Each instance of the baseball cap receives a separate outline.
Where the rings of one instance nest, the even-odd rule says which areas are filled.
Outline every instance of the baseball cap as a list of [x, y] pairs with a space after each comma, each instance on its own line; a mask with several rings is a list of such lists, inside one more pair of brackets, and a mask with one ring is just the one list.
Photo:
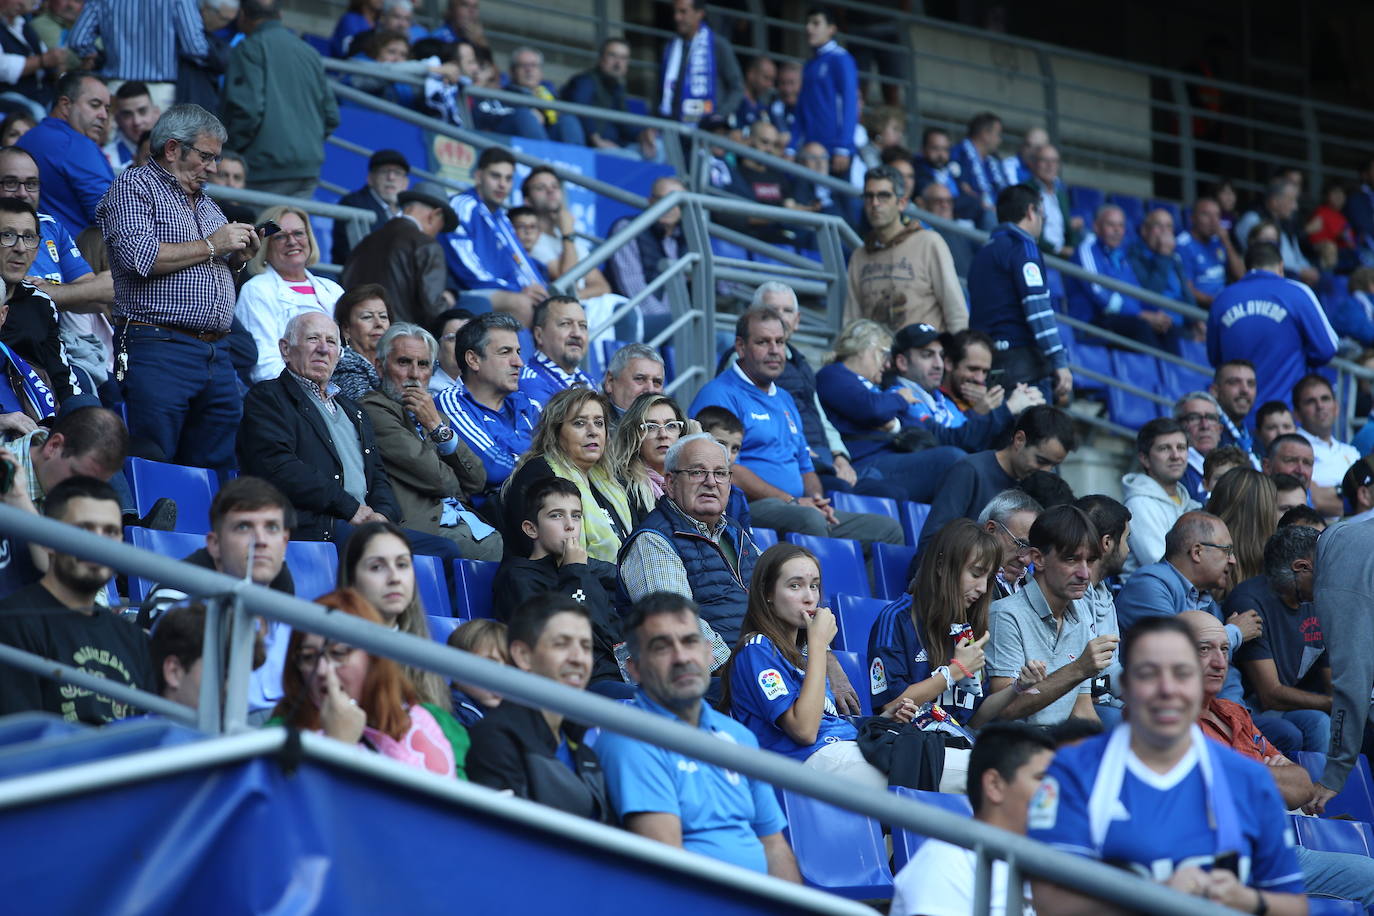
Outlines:
[[396, 166], [402, 168], [408, 175], [411, 167], [405, 156], [400, 152], [394, 149], [382, 149], [373, 153], [369, 160], [368, 167], [369, 172], [385, 166]]
[[922, 323], [909, 325], [903, 328], [896, 334], [892, 347], [892, 352], [901, 353], [925, 346], [939, 337], [941, 333], [931, 325]]

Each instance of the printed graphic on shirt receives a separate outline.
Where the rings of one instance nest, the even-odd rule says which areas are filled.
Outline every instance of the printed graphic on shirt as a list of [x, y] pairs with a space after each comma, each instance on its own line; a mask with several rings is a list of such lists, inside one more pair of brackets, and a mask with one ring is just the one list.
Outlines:
[[1041, 783], [1032, 799], [1029, 807], [1027, 824], [1029, 829], [1051, 829], [1056, 822], [1059, 802], [1059, 785], [1055, 777], [1047, 776]]
[[887, 681], [884, 666], [881, 658], [873, 658], [870, 668], [870, 686], [871, 694], [878, 695], [887, 689]]
[[766, 699], [773, 700], [788, 694], [788, 688], [779, 671], [770, 667], [760, 672], [757, 679]]
[[1042, 274], [1038, 265], [1033, 262], [1028, 262], [1023, 265], [1023, 278], [1027, 286], [1034, 287], [1044, 285]]

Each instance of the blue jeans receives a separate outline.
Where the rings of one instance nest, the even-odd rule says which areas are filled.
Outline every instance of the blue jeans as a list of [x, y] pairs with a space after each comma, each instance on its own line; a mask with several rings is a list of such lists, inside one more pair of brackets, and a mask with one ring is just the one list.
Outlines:
[[1294, 848], [1308, 894], [1356, 901], [1365, 907], [1374, 907], [1374, 859], [1361, 855], [1313, 850], [1299, 846]]
[[1283, 711], [1281, 715], [1284, 720], [1297, 727], [1302, 736], [1302, 750], [1326, 754], [1329, 748], [1331, 723], [1329, 714], [1319, 710], [1304, 709]]
[[966, 454], [963, 450], [952, 446], [941, 446], [914, 452], [881, 451], [854, 463], [861, 480], [876, 477], [905, 489], [907, 499], [923, 503], [932, 503], [940, 481], [947, 469]]
[[226, 339], [207, 344], [190, 336], [155, 327], [132, 325], [122, 330], [123, 346], [127, 356], [127, 370], [122, 384], [130, 436], [143, 438], [155, 444], [172, 463], [226, 470], [236, 467], [235, 444], [243, 409]]
[[1290, 759], [1296, 759], [1297, 753], [1303, 750], [1303, 735], [1297, 726], [1284, 718], [1283, 714], [1276, 712], [1261, 712], [1251, 716], [1262, 733], [1282, 754]]

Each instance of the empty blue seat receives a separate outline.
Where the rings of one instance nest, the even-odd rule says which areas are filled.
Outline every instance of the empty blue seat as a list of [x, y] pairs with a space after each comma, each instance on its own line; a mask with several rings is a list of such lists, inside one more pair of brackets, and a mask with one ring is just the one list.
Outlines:
[[[833, 644], [835, 648], [858, 652], [862, 654], [866, 653], [870, 632], [877, 617], [888, 602], [881, 599], [860, 597], [848, 594], [840, 594], [836, 596], [834, 611], [837, 619], [838, 631]], [[855, 684], [857, 690], [862, 690], [862, 685]]]
[[[1326, 817], [1346, 817], [1367, 823], [1374, 823], [1374, 783], [1368, 759], [1362, 753], [1357, 758], [1341, 792], [1326, 803], [1325, 812]], [[1319, 752], [1298, 752], [1296, 762], [1305, 767], [1315, 782], [1321, 777], [1325, 767], [1326, 755]]]
[[[1161, 360], [1159, 364], [1162, 377], [1161, 394], [1175, 400], [1190, 392], [1207, 390], [1212, 381], [1212, 373], [1204, 373], [1183, 367], [1171, 362]], [[1181, 357], [1204, 366], [1211, 364], [1206, 355], [1206, 346], [1204, 341], [1183, 340], [1181, 344]]]
[[[1111, 375], [1110, 357], [1106, 347], [1094, 342], [1092, 336], [1086, 334], [1080, 335], [1071, 327], [1062, 321], [1057, 323], [1061, 341], [1067, 352], [1071, 368], [1081, 367], [1104, 375]], [[1103, 392], [1107, 386], [1101, 381], [1076, 372], [1074, 376], [1074, 388], [1080, 392]]]
[[[972, 807], [966, 795], [918, 790], [907, 787], [894, 786], [890, 790], [905, 798], [932, 805], [955, 814], [972, 817]], [[902, 828], [892, 828], [892, 838], [894, 869], [899, 872], [928, 838], [921, 834]]]
[[784, 790], [779, 796], [788, 823], [787, 834], [805, 883], [851, 899], [890, 898], [892, 891], [892, 875], [888, 863], [888, 856], [880, 825], [865, 816], [818, 801], [809, 797]]
[[437, 642], [446, 643], [449, 636], [464, 620], [450, 616], [439, 616], [431, 614], [427, 616], [431, 638]]
[[[1158, 393], [1162, 387], [1159, 361], [1151, 355], [1127, 350], [1111, 349], [1110, 354], [1112, 370], [1110, 374], [1116, 378], [1152, 393]], [[1138, 429], [1150, 420], [1160, 416], [1160, 406], [1155, 402], [1110, 385], [1107, 390], [1107, 402], [1110, 419], [1132, 430]]]
[[461, 559], [453, 563], [457, 600], [453, 612], [454, 616], [467, 619], [494, 617], [492, 600], [495, 574], [500, 564], [496, 562]]
[[1321, 851], [1345, 853], [1369, 857], [1374, 855], [1374, 830], [1368, 822], [1292, 815], [1292, 819], [1298, 844], [1308, 849]]
[[825, 596], [834, 596], [842, 593], [870, 598], [871, 594], [862, 551], [859, 542], [853, 540], [823, 537], [792, 532], [786, 535], [786, 540], [809, 550], [817, 557], [821, 570]]
[[311, 601], [337, 588], [338, 567], [339, 563], [337, 548], [332, 542], [314, 541], [290, 541], [287, 546], [286, 563], [291, 572], [296, 596]]
[[1101, 190], [1094, 188], [1079, 186], [1068, 186], [1071, 215], [1083, 217], [1085, 224], [1091, 225], [1093, 221], [1097, 210], [1104, 201], [1104, 196]]
[[159, 498], [172, 498], [177, 503], [177, 517], [176, 530], [201, 534], [209, 532], [209, 510], [214, 495], [218, 488], [218, 479], [212, 471], [138, 458], [128, 458], [125, 464], [126, 477], [132, 490], [137, 511], [140, 516], [145, 515]]
[[911, 501], [903, 501], [899, 506], [900, 521], [903, 528], [907, 546], [914, 548], [918, 543], [921, 531], [930, 510], [930, 505]]
[[872, 546], [872, 555], [874, 571], [875, 591], [878, 597], [891, 600], [905, 593], [909, 585], [907, 572], [915, 553], [914, 547], [876, 542]]
[[778, 543], [778, 534], [775, 529], [767, 528], [752, 527], [750, 530], [751, 537], [761, 552]]
[[423, 610], [429, 615], [438, 616], [453, 616], [453, 608], [443, 563], [439, 558], [427, 555], [413, 554], [413, 562], [417, 593]]
[[859, 652], [834, 649], [833, 653], [858, 695], [862, 713], [866, 715], [872, 715], [871, 693], [868, 687], [868, 680], [866, 670], [866, 652]]
[[[134, 546], [178, 560], [184, 559], [205, 545], [204, 535], [177, 531], [160, 531], [138, 527], [125, 527], [124, 532], [126, 541]], [[135, 605], [141, 603], [149, 592], [157, 583], [138, 577], [130, 576], [128, 582], [130, 603]]]
[[860, 495], [841, 491], [836, 491], [828, 494], [834, 509], [840, 511], [881, 515], [896, 520], [900, 519], [897, 501], [889, 498]]

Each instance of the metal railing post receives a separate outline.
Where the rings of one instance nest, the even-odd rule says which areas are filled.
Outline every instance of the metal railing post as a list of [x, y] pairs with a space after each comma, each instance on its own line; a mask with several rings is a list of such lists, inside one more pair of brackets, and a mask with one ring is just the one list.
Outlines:
[[975, 916], [988, 916], [990, 909], [991, 897], [992, 867], [993, 861], [983, 844], [978, 844], [974, 850], [976, 855], [973, 905], [971, 913]]
[[223, 599], [226, 606], [229, 640], [229, 648], [224, 716], [224, 729], [228, 734], [246, 729], [248, 690], [252, 667], [252, 660], [255, 637], [255, 619], [244, 610], [237, 589]]
[[1182, 186], [1181, 195], [1185, 201], [1193, 199], [1198, 190], [1196, 162], [1196, 151], [1193, 134], [1193, 113], [1186, 86], [1182, 76], [1176, 76], [1170, 80], [1171, 91], [1177, 108], [1179, 149]]
[[1024, 900], [1023, 881], [1016, 859], [1014, 855], [1006, 857], [1006, 871], [1005, 904], [1008, 914], [1024, 911]]
[[221, 599], [216, 597], [204, 602], [206, 611], [201, 660], [201, 680], [198, 704], [199, 729], [208, 733], [215, 734], [222, 732], [221, 707], [221, 686], [223, 682], [224, 632]]

